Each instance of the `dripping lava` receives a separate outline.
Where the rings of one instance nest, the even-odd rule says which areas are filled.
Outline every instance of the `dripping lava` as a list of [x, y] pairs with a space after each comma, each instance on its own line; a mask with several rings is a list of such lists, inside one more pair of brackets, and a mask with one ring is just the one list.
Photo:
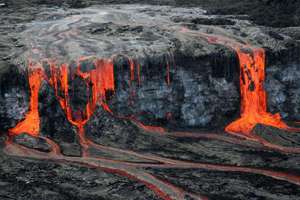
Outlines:
[[[96, 167], [102, 170], [139, 181], [145, 185], [163, 199], [167, 200], [176, 199], [183, 199], [187, 194], [197, 199], [208, 199], [204, 196], [199, 194], [192, 194], [152, 175], [140, 169], [144, 167], [163, 168], [205, 169], [231, 172], [234, 171], [258, 174], [271, 177], [275, 179], [284, 180], [295, 184], [300, 185], [300, 177], [296, 175], [268, 170], [252, 168], [200, 163], [194, 163], [169, 159], [149, 154], [145, 155], [131, 151], [108, 147], [97, 144], [85, 137], [84, 127], [90, 119], [98, 105], [102, 106], [104, 110], [116, 117], [129, 119], [139, 127], [143, 129], [147, 132], [158, 133], [175, 137], [200, 137], [225, 141], [231, 143], [239, 143], [239, 139], [229, 139], [225, 137], [216, 135], [198, 135], [194, 133], [167, 132], [163, 127], [148, 126], [137, 120], [134, 116], [124, 117], [113, 113], [108, 104], [107, 99], [108, 93], [115, 93], [114, 63], [113, 58], [105, 59], [96, 59], [94, 62], [95, 68], [87, 72], [82, 72], [80, 62], [87, 58], [80, 58], [77, 63], [76, 73], [86, 84], [91, 92], [91, 95], [82, 111], [73, 111], [70, 104], [69, 85], [69, 76], [70, 70], [67, 64], [58, 65], [53, 61], [47, 60], [50, 67], [50, 76], [48, 77], [45, 72], [41, 63], [30, 61], [28, 69], [30, 92], [30, 99], [29, 110], [24, 119], [13, 128], [9, 130], [10, 138], [8, 139], [5, 151], [11, 155], [42, 159], [70, 162]], [[261, 143], [265, 146], [272, 149], [284, 152], [300, 153], [300, 149], [288, 149], [268, 143], [250, 133], [256, 124], [262, 124], [288, 130], [292, 130], [286, 123], [282, 121], [279, 113], [274, 115], [267, 112], [266, 92], [263, 86], [265, 78], [265, 53], [263, 49], [240, 44], [227, 38], [211, 36], [203, 34], [198, 36], [206, 38], [209, 43], [226, 45], [235, 50], [238, 56], [240, 67], [240, 81], [241, 109], [240, 118], [230, 124], [225, 128], [226, 132], [238, 135]], [[82, 157], [68, 157], [61, 154], [60, 147], [48, 138], [44, 138], [52, 147], [52, 152], [48, 153], [39, 152], [13, 143], [11, 138], [22, 133], [26, 133], [39, 138], [40, 124], [38, 107], [39, 101], [38, 96], [42, 81], [47, 81], [54, 90], [55, 95], [68, 120], [72, 125], [76, 126], [80, 144], [83, 148]], [[96, 158], [89, 155], [89, 148], [100, 149], [117, 153], [123, 153], [156, 162], [155, 164], [144, 164], [119, 161], [98, 157]], [[130, 74], [130, 83], [136, 81], [141, 84], [141, 65], [132, 59], [128, 58]], [[170, 84], [170, 63], [167, 61], [166, 68], [167, 74], [165, 83]], [[183, 32], [190, 32], [184, 29]]]

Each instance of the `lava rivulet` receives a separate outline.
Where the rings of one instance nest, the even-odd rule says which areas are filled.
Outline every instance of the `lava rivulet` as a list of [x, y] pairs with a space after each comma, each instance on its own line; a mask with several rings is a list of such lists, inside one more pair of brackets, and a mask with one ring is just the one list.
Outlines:
[[[95, 59], [93, 62], [94, 68], [89, 71], [82, 71], [81, 61], [89, 60], [89, 57], [82, 57], [75, 63], [77, 64], [75, 72], [75, 76], [79, 77], [84, 81], [87, 86], [87, 93], [90, 93], [86, 104], [83, 110], [78, 110], [74, 111], [70, 103], [69, 85], [70, 79], [74, 77], [70, 75], [71, 71], [71, 66], [64, 64], [59, 65], [49, 59], [45, 61], [50, 66], [50, 75], [48, 78], [43, 70], [43, 66], [40, 62], [34, 63], [30, 62], [28, 69], [29, 73], [30, 97], [30, 107], [25, 119], [18, 123], [16, 127], [9, 130], [11, 134], [15, 135], [23, 133], [27, 133], [33, 136], [38, 136], [39, 132], [40, 122], [38, 110], [39, 100], [39, 92], [42, 81], [48, 81], [48, 82], [54, 90], [55, 95], [61, 107], [64, 111], [69, 122], [78, 128], [78, 134], [84, 134], [83, 128], [93, 114], [97, 106], [100, 105], [108, 112], [113, 114], [107, 103], [108, 92], [113, 93], [115, 92], [115, 80], [114, 61], [115, 55], [111, 58], [107, 59]], [[141, 85], [141, 65], [129, 57], [125, 56], [129, 63], [130, 77], [130, 87], [133, 81], [137, 81]], [[170, 64], [167, 60], [166, 68], [167, 74], [166, 80], [167, 84], [170, 84]], [[134, 121], [146, 129], [157, 130], [163, 130], [159, 127], [154, 129], [152, 126], [143, 125], [142, 123], [132, 119]], [[125, 118], [131, 119], [129, 116]]]
[[[86, 58], [80, 58], [77, 63], [75, 71], [67, 64], [63, 64], [59, 65], [55, 62], [48, 60], [50, 71], [49, 77], [45, 74], [42, 64], [30, 62], [29, 66], [28, 75], [30, 90], [30, 101], [29, 110], [24, 120], [20, 122], [13, 128], [9, 130], [12, 136], [25, 133], [38, 137], [40, 131], [39, 106], [39, 92], [42, 81], [47, 81], [54, 90], [54, 94], [65, 114], [67, 119], [72, 125], [76, 126], [80, 144], [82, 148], [82, 157], [75, 158], [63, 156], [60, 152], [59, 145], [48, 139], [45, 140], [52, 146], [52, 153], [38, 153], [34, 150], [31, 151], [19, 145], [11, 143], [7, 143], [6, 152], [12, 155], [17, 155], [26, 156], [39, 159], [50, 159], [85, 164], [116, 174], [140, 181], [164, 200], [175, 199], [183, 199], [185, 194], [193, 195], [186, 192], [170, 184], [160, 180], [140, 169], [148, 167], [157, 168], [204, 169], [232, 172], [253, 173], [271, 177], [276, 179], [288, 181], [295, 184], [300, 185], [300, 177], [284, 173], [252, 168], [200, 163], [184, 162], [151, 155], [145, 155], [134, 152], [102, 146], [97, 144], [85, 137], [84, 127], [94, 113], [98, 105], [102, 106], [104, 110], [119, 118], [128, 119], [147, 132], [155, 132], [167, 136], [173, 135], [167, 132], [164, 128], [144, 125], [133, 116], [127, 117], [122, 117], [112, 112], [108, 104], [107, 96], [116, 92], [114, 64], [113, 57], [109, 59], [95, 59], [93, 63], [94, 68], [88, 71], [82, 70], [81, 61], [86, 61]], [[300, 153], [299, 149], [282, 148], [276, 145], [273, 145], [251, 135], [251, 132], [255, 125], [260, 123], [266, 125], [284, 129], [290, 128], [283, 122], [278, 114], [273, 115], [267, 112], [267, 103], [266, 92], [264, 88], [265, 72], [265, 53], [263, 49], [241, 44], [233, 40], [226, 38], [204, 34], [200, 34], [201, 37], [206, 39], [209, 43], [226, 45], [235, 50], [238, 56], [240, 68], [241, 117], [227, 126], [225, 131], [236, 134], [241, 134], [262, 144], [267, 147], [280, 151], [291, 153]], [[75, 76], [79, 77], [86, 84], [88, 97], [86, 104], [82, 110], [73, 110], [71, 103], [70, 88], [69, 84]], [[90, 148], [109, 151], [115, 153], [123, 153], [152, 161], [156, 161], [159, 164], [147, 164], [125, 162], [101, 158], [92, 157], [88, 154]], [[130, 87], [133, 87], [133, 81], [137, 81], [140, 86], [141, 82], [141, 65], [134, 60], [127, 57], [129, 69], [129, 79]], [[215, 135], [202, 135], [203, 138], [224, 140], [228, 142], [239, 143], [238, 141], [224, 137]], [[170, 67], [169, 56], [166, 62], [166, 82], [169, 86], [171, 81], [170, 72]], [[183, 133], [178, 132], [177, 137], [194, 136], [193, 134]], [[199, 196], [195, 199], [206, 199], [205, 197]], [[189, 30], [184, 29], [185, 34], [188, 34]], [[25, 149], [30, 154], [24, 154]]]
[[280, 115], [278, 114], [273, 115], [273, 114], [267, 112], [267, 101], [266, 92], [264, 88], [265, 74], [265, 52], [262, 48], [251, 49], [251, 52], [246, 52], [242, 49], [237, 49], [236, 52], [237, 52], [240, 64], [240, 82], [241, 104], [241, 118], [235, 121], [226, 127], [226, 131], [233, 133], [241, 133], [249, 135], [254, 127], [258, 123], [283, 129], [290, 129], [281, 119]]
[[[256, 124], [263, 124], [268, 126], [272, 126], [280, 129], [291, 130], [299, 130], [291, 128], [284, 122], [282, 120], [279, 113], [277, 114], [272, 114], [267, 111], [267, 94], [264, 87], [265, 75], [265, 53], [264, 49], [256, 47], [251, 46], [248, 44], [243, 44], [233, 39], [221, 36], [205, 34], [206, 33], [191, 33], [205, 39], [210, 43], [215, 44], [220, 44], [228, 47], [232, 49], [237, 53], [240, 67], [240, 79], [241, 109], [240, 118], [228, 125], [225, 129], [227, 132], [235, 134], [240, 134], [251, 137], [251, 132]], [[181, 31], [187, 34], [190, 32], [186, 27]]]
[[43, 69], [41, 65], [39, 64], [34, 64], [30, 62], [29, 65], [29, 70], [28, 74], [29, 74], [28, 80], [29, 78], [30, 95], [30, 99], [29, 110], [25, 117], [25, 119], [17, 124], [15, 127], [9, 130], [10, 134], [15, 135], [21, 134], [22, 133], [26, 133], [30, 134], [34, 136], [38, 136], [39, 135], [40, 127], [40, 122], [38, 108], [38, 102], [40, 86], [44, 76]]

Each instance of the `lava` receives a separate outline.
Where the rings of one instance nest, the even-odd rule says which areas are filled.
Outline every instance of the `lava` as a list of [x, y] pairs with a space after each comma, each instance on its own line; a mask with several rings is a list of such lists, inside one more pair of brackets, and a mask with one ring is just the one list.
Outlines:
[[[189, 195], [196, 199], [207, 199], [206, 197], [189, 193], [165, 181], [161, 180], [143, 170], [146, 168], [161, 169], [187, 169], [191, 170], [198, 169], [202, 169], [227, 172], [235, 172], [256, 174], [273, 178], [277, 180], [283, 180], [296, 185], [300, 185], [300, 176], [284, 172], [280, 172], [271, 170], [247, 167], [234, 166], [217, 164], [199, 163], [169, 159], [157, 156], [138, 154], [140, 153], [133, 153], [139, 157], [151, 160], [155, 160], [160, 163], [145, 163], [121, 161], [113, 160], [100, 157], [71, 157], [65, 156], [57, 152], [46, 153], [42, 152], [12, 143], [10, 143], [5, 147], [5, 152], [9, 155], [30, 158], [48, 160], [75, 163], [91, 167], [129, 178], [129, 179], [136, 180], [144, 184], [153, 191], [160, 197], [165, 200], [179, 199], [183, 199], [184, 195]], [[115, 150], [110, 147], [102, 147], [110, 150], [112, 152], [119, 153], [120, 151], [134, 155], [130, 152], [124, 151], [119, 149]]]
[[186, 28], [181, 30], [185, 34], [189, 33], [205, 39], [212, 44], [218, 44], [226, 46], [232, 49], [237, 53], [240, 66], [240, 79], [241, 109], [240, 118], [230, 124], [225, 128], [226, 132], [233, 134], [242, 135], [252, 138], [251, 133], [256, 124], [261, 124], [287, 130], [299, 130], [290, 128], [286, 123], [282, 121], [280, 114], [272, 114], [267, 111], [267, 95], [264, 87], [265, 75], [265, 51], [261, 48], [251, 46], [248, 44], [243, 44], [232, 39], [216, 35], [201, 33], [194, 33]]
[[43, 69], [41, 65], [39, 64], [34, 64], [31, 62], [29, 62], [29, 77], [30, 97], [30, 101], [29, 110], [25, 117], [25, 119], [17, 124], [14, 128], [10, 129], [9, 131], [11, 135], [17, 135], [23, 133], [27, 133], [33, 136], [38, 136], [39, 134], [40, 126], [40, 122], [38, 108], [38, 99], [40, 86], [43, 79]]
[[[42, 81], [48, 81], [50, 85], [54, 90], [55, 95], [61, 107], [64, 111], [69, 122], [78, 128], [79, 137], [82, 145], [85, 146], [84, 127], [91, 117], [96, 109], [97, 105], [101, 105], [103, 109], [117, 117], [117, 115], [112, 112], [107, 103], [107, 97], [109, 93], [115, 93], [114, 63], [113, 60], [116, 57], [114, 56], [109, 59], [95, 59], [93, 63], [94, 68], [87, 72], [82, 71], [81, 61], [84, 61], [90, 59], [90, 57], [83, 57], [78, 59], [76, 68], [75, 75], [71, 75], [70, 68], [72, 67], [65, 63], [60, 65], [50, 59], [46, 61], [50, 68], [50, 77], [46, 76], [43, 70], [43, 66], [40, 62], [33, 65], [31, 61], [28, 68], [29, 72], [30, 98], [30, 106], [29, 111], [26, 115], [24, 120], [20, 122], [13, 128], [9, 130], [12, 135], [15, 135], [23, 133], [27, 133], [33, 136], [39, 136], [40, 122], [38, 110], [39, 99], [38, 99], [40, 87]], [[69, 83], [74, 76], [78, 76], [84, 81], [88, 88], [90, 95], [86, 105], [83, 110], [74, 111], [71, 106], [70, 102], [69, 87]], [[125, 56], [128, 60], [130, 73], [130, 86], [134, 80], [141, 84], [141, 65], [129, 57]], [[130, 119], [146, 131], [165, 132], [164, 128], [144, 125], [133, 117], [120, 117], [123, 118]], [[170, 64], [168, 60], [166, 63], [167, 79], [167, 85], [170, 81]]]
[[[91, 70], [88, 72], [82, 72], [80, 67], [79, 61], [77, 66], [76, 75], [84, 80], [88, 86], [91, 85], [90, 89], [92, 94], [84, 110], [79, 112], [82, 115], [74, 117], [72, 109], [70, 104], [69, 89], [69, 67], [65, 64], [63, 64], [59, 67], [52, 63], [50, 64], [51, 70], [51, 75], [50, 82], [55, 91], [56, 96], [59, 101], [61, 106], [65, 112], [68, 120], [71, 124], [75, 125], [78, 129], [82, 129], [87, 122], [93, 114], [96, 108], [98, 102], [101, 103], [106, 101], [106, 95], [107, 91], [115, 91], [113, 63], [111, 59], [106, 60], [102, 59], [97, 59], [94, 63], [95, 69]], [[61, 90], [62, 96], [59, 95]]]
[[288, 125], [282, 121], [279, 114], [274, 115], [268, 112], [267, 111], [267, 99], [266, 92], [264, 88], [265, 74], [265, 51], [260, 48], [255, 48], [248, 52], [243, 49], [237, 49], [236, 52], [237, 52], [240, 64], [240, 82], [241, 104], [241, 118], [235, 121], [226, 127], [225, 131], [232, 133], [242, 133], [246, 135], [249, 135], [257, 123], [275, 127], [282, 129], [289, 129]]
[[[94, 68], [87, 72], [82, 70], [81, 62], [88, 58], [80, 58], [77, 63], [75, 74], [71, 74], [71, 66], [65, 63], [60, 65], [53, 61], [47, 60], [50, 67], [50, 77], [45, 76], [42, 64], [30, 62], [28, 69], [30, 92], [30, 101], [29, 110], [24, 119], [13, 128], [9, 130], [11, 136], [26, 133], [38, 138], [40, 130], [40, 123], [38, 107], [39, 103], [39, 92], [42, 81], [47, 81], [54, 90], [55, 95], [69, 122], [73, 125], [77, 127], [80, 143], [83, 148], [82, 158], [72, 158], [61, 155], [59, 146], [49, 139], [46, 140], [52, 147], [52, 153], [38, 153], [34, 150], [30, 150], [11, 143], [7, 143], [6, 151], [12, 155], [20, 155], [33, 158], [59, 160], [89, 165], [106, 171], [137, 180], [143, 183], [150, 189], [163, 199], [167, 200], [172, 199], [183, 199], [186, 192], [168, 183], [166, 183], [143, 171], [137, 168], [145, 168], [149, 167], [158, 168], [205, 169], [230, 172], [235, 171], [246, 173], [253, 173], [271, 177], [276, 179], [289, 181], [300, 186], [300, 177], [284, 173], [252, 168], [188, 162], [180, 161], [164, 158], [158, 156], [144, 155], [138, 153], [106, 147], [94, 143], [85, 137], [84, 126], [90, 119], [94, 113], [99, 104], [108, 112], [117, 117], [117, 114], [113, 113], [108, 104], [108, 98], [109, 94], [114, 93], [116, 88], [115, 81], [115, 75], [113, 58], [107, 59], [95, 59], [93, 63]], [[264, 88], [265, 72], [265, 51], [260, 48], [251, 47], [226, 38], [201, 34], [209, 43], [225, 45], [235, 50], [238, 56], [240, 67], [241, 117], [227, 126], [225, 130], [230, 133], [237, 134], [241, 134], [254, 140], [270, 148], [290, 153], [299, 153], [299, 149], [295, 150], [274, 145], [252, 135], [252, 130], [256, 124], [262, 124], [275, 127], [282, 129], [290, 129], [288, 125], [282, 121], [279, 114], [272, 114], [267, 111], [267, 95]], [[88, 88], [86, 92], [90, 94], [87, 100], [85, 107], [81, 110], [73, 111], [70, 101], [70, 88], [69, 84], [75, 76], [81, 78], [85, 83]], [[88, 152], [89, 148], [102, 149], [116, 153], [123, 153], [153, 161], [159, 162], [159, 164], [152, 164], [132, 163], [99, 158], [90, 157]], [[131, 87], [133, 81], [137, 81], [140, 86], [141, 82], [141, 65], [132, 59], [128, 58], [130, 78], [129, 82]], [[168, 132], [162, 127], [148, 126], [137, 120], [134, 116], [120, 118], [128, 119], [147, 132], [155, 132], [163, 135]], [[171, 57], [169, 56], [166, 62], [166, 82], [169, 86], [171, 81], [170, 73]], [[212, 139], [218, 139], [234, 143], [239, 143], [235, 140], [213, 135], [205, 135], [200, 137]], [[177, 133], [177, 137], [185, 137], [188, 133]], [[183, 33], [187, 34], [189, 30], [183, 29]], [[198, 199], [207, 199], [202, 197]]]

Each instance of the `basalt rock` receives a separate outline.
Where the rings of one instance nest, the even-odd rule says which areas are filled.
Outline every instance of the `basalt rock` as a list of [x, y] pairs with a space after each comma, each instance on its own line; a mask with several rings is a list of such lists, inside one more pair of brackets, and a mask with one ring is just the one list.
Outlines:
[[22, 145], [29, 148], [35, 149], [40, 151], [49, 152], [52, 150], [50, 144], [48, 144], [46, 140], [42, 138], [33, 137], [25, 133], [23, 134], [21, 134], [13, 138], [13, 142], [17, 143], [18, 144]]
[[[299, 63], [299, 31], [297, 27], [285, 28], [276, 28], [260, 26], [250, 21], [254, 17], [242, 15], [220, 15], [219, 11], [196, 8], [144, 5], [99, 5], [87, 7], [101, 0], [84, 1], [50, 2], [63, 7], [46, 6], [49, 0], [38, 1], [17, 0], [28, 5], [46, 4], [42, 6], [13, 9], [17, 1], [7, 3], [0, 14], [3, 23], [0, 27], [0, 55], [2, 59], [0, 73], [1, 94], [0, 99], [0, 132], [9, 130], [33, 111], [39, 115], [28, 122], [38, 122], [39, 129], [32, 132], [10, 132], [8, 138], [6, 133], [0, 135], [0, 198], [29, 200], [46, 199], [166, 199], [199, 199], [201, 195], [214, 199], [299, 199], [300, 172], [299, 165], [299, 134], [259, 124], [242, 139], [224, 132], [224, 127], [239, 117], [245, 107], [241, 92], [247, 80], [251, 82], [246, 94], [261, 94], [260, 106], [264, 107], [264, 89], [267, 93], [267, 104], [269, 112], [254, 106], [254, 114], [266, 114], [266, 119], [281, 121], [271, 114], [279, 112], [283, 119], [289, 121], [299, 120], [300, 106]], [[155, 4], [192, 4], [196, 2], [168, 1], [150, 1]], [[266, 71], [266, 80], [257, 80], [255, 75], [262, 79], [259, 72]], [[53, 151], [55, 141], [63, 153]], [[276, 5], [268, 1], [263, 1], [263, 7]], [[211, 129], [208, 133], [195, 131], [199, 129]], [[273, 24], [262, 19], [258, 24]], [[249, 61], [258, 65], [242, 66]], [[259, 93], [251, 93], [260, 87]], [[249, 8], [251, 12], [256, 0]], [[297, 18], [292, 22], [297, 25]], [[245, 13], [242, 6], [241, 14]], [[243, 61], [242, 56], [248, 56]], [[263, 61], [267, 63], [265, 69]]]
[[265, 87], [268, 92], [268, 99], [269, 107], [270, 111], [274, 113], [279, 112], [283, 118], [291, 121], [300, 119], [300, 103], [299, 99], [300, 95], [299, 91], [300, 85], [299, 81], [300, 73], [300, 65], [297, 63], [289, 63], [291, 64], [272, 66], [268, 67], [266, 73], [267, 75]]
[[[53, 10], [53, 14], [49, 12], [41, 12], [36, 20], [42, 26], [37, 26], [32, 22], [23, 33], [25, 39], [24, 43], [29, 48], [19, 55], [20, 59], [26, 59], [30, 57], [37, 62], [47, 59], [54, 59], [59, 63], [69, 64], [69, 87], [74, 88], [70, 94], [70, 105], [73, 110], [84, 110], [85, 106], [91, 97], [91, 89], [81, 77], [76, 77], [76, 61], [83, 56], [91, 56], [104, 59], [113, 58], [114, 62], [115, 92], [109, 95], [108, 102], [111, 110], [120, 116], [133, 116], [145, 123], [151, 125], [163, 125], [172, 128], [194, 127], [208, 129], [222, 128], [239, 116], [240, 106], [239, 77], [239, 67], [236, 52], [228, 47], [210, 43], [200, 34], [219, 35], [230, 38], [240, 43], [248, 42], [266, 49], [267, 61], [267, 80], [265, 86], [268, 93], [268, 107], [271, 112], [280, 112], [285, 120], [294, 120], [298, 118], [298, 87], [290, 81], [283, 81], [284, 77], [296, 80], [299, 74], [288, 72], [298, 69], [296, 59], [299, 45], [296, 41], [291, 45], [293, 40], [283, 30], [277, 31], [271, 28], [258, 27], [243, 19], [236, 19], [232, 16], [227, 16], [220, 20], [219, 16], [210, 16], [202, 9], [175, 8], [171, 7], [139, 6], [122, 5], [122, 11], [119, 6], [94, 7], [69, 11]], [[93, 63], [81, 64], [83, 72], [88, 72], [94, 69]], [[135, 71], [132, 78], [130, 60], [135, 63]], [[51, 41], [51, 38], [57, 38], [57, 43], [48, 42], [46, 46], [44, 41]], [[31, 33], [38, 30], [40, 34], [33, 37]], [[155, 19], [155, 23], [148, 21], [149, 17]], [[50, 72], [45, 68], [48, 77]], [[279, 83], [273, 87], [274, 82]], [[291, 83], [296, 86], [290, 87]], [[164, 15], [163, 13], [173, 13]]]
[[298, 133], [294, 132], [283, 131], [275, 128], [261, 125], [257, 125], [253, 130], [253, 133], [261, 137], [267, 141], [277, 145], [280, 145], [286, 147], [299, 147], [300, 145], [300, 138]]
[[40, 123], [40, 127], [41, 135], [49, 138], [58, 143], [61, 148], [63, 154], [71, 156], [81, 156], [81, 150], [79, 145], [78, 140], [77, 134], [75, 128], [68, 121], [64, 112], [61, 108], [58, 101], [55, 97], [53, 89], [45, 82], [42, 85], [39, 96], [40, 104], [39, 103]]
[[20, 71], [17, 66], [10, 64], [6, 62], [0, 62], [0, 86], [1, 90], [0, 95], [0, 130], [5, 131], [16, 126], [18, 122], [24, 119], [25, 115], [28, 110], [29, 98], [29, 90], [27, 76], [23, 71]]

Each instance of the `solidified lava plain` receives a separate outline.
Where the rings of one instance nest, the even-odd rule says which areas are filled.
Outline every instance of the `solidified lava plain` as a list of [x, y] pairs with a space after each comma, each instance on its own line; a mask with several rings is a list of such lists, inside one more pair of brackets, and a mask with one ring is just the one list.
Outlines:
[[300, 17], [299, 2], [268, 1], [194, 0], [188, 2], [167, 0], [159, 1], [102, 1], [98, 0], [38, 1], [17, 0], [0, 3], [0, 200], [124, 200], [199, 200], [296, 200], [300, 199]]

